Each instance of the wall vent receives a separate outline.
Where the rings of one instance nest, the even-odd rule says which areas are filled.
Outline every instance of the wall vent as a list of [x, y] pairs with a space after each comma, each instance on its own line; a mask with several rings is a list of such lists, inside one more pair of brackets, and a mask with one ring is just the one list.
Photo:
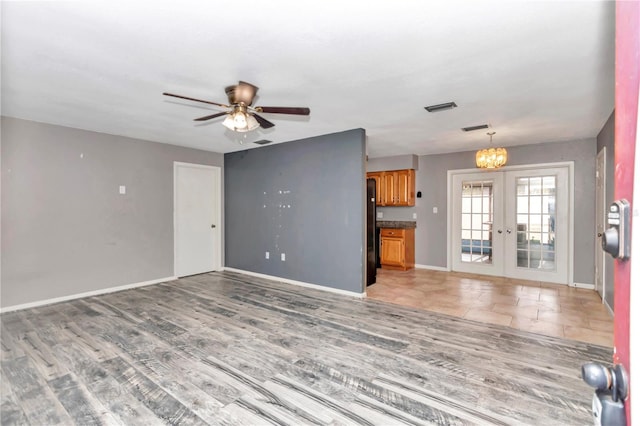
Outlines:
[[446, 103], [432, 105], [424, 107], [428, 112], [434, 112], [451, 109], [452, 109], [458, 106], [455, 102], [448, 102]]
[[466, 127], [461, 128], [462, 131], [467, 132], [484, 129], [486, 129], [490, 127], [486, 124], [481, 124], [483, 125], [478, 125], [474, 126]]
[[259, 145], [263, 145], [267, 144], [272, 143], [272, 141], [263, 139], [264, 140], [255, 141], [254, 143]]

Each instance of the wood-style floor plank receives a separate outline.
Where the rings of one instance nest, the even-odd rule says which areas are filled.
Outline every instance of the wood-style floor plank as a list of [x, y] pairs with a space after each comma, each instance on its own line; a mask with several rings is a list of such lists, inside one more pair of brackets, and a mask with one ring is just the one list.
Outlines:
[[0, 425], [78, 424], [285, 425], [425, 425], [509, 424], [579, 425], [590, 423], [591, 389], [580, 380], [580, 366], [587, 361], [610, 362], [611, 348], [481, 323], [372, 300], [355, 298], [227, 272], [198, 275], [147, 287], [3, 314], [1, 318]]

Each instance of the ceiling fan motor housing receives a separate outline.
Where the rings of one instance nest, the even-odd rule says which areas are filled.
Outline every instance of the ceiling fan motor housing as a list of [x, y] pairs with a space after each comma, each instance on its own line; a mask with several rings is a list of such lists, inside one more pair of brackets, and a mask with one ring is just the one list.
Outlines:
[[249, 106], [251, 105], [255, 96], [257, 92], [258, 88], [252, 84], [240, 81], [238, 85], [227, 86], [225, 89], [229, 102], [232, 105], [243, 104]]

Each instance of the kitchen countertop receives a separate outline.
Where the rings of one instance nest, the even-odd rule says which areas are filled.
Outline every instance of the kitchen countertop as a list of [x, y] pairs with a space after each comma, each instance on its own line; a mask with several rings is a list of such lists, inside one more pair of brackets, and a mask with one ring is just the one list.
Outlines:
[[411, 229], [416, 228], [416, 221], [392, 221], [376, 220], [376, 228], [382, 228], [405, 229]]

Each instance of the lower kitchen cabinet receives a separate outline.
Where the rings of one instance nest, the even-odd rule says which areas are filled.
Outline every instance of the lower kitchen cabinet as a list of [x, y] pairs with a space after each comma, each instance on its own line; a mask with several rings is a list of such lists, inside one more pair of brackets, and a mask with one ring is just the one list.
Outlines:
[[415, 262], [415, 229], [410, 229], [380, 228], [380, 261], [382, 269], [393, 269], [404, 270], [413, 269]]

